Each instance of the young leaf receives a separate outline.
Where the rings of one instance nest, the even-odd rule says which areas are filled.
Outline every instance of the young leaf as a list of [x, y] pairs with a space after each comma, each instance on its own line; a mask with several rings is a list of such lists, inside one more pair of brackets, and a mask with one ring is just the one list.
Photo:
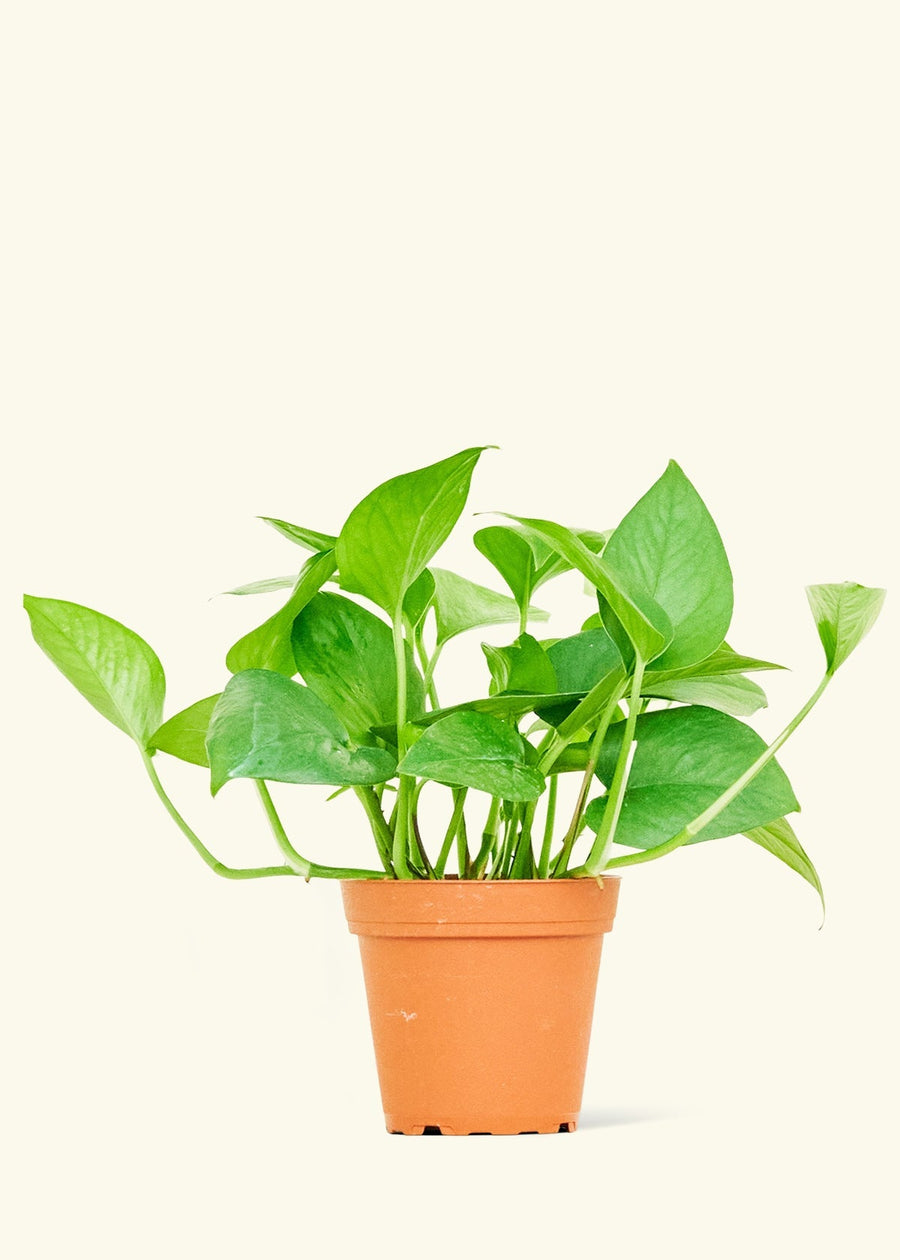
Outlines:
[[525, 536], [519, 531], [506, 526], [495, 525], [484, 528], [476, 532], [473, 538], [475, 546], [495, 567], [509, 587], [519, 608], [528, 607], [534, 588], [534, 580], [537, 567], [534, 551]]
[[[451, 571], [439, 568], [432, 568], [435, 587], [435, 612], [438, 646], [469, 629], [519, 621], [519, 612], [516, 602], [508, 597], [473, 582]], [[530, 607], [529, 614], [533, 620], [546, 621], [549, 617], [548, 612]]]
[[640, 690], [643, 696], [670, 700], [709, 707], [736, 717], [748, 716], [767, 705], [766, 694], [759, 685], [739, 674], [730, 674], [719, 676], [705, 676], [659, 683], [645, 682]]
[[283, 782], [339, 786], [377, 784], [393, 776], [396, 770], [396, 759], [384, 749], [354, 746], [336, 714], [308, 688], [270, 670], [249, 670], [235, 675], [228, 683], [213, 712], [206, 741], [214, 796], [227, 780], [244, 777]]
[[298, 575], [294, 575], [258, 580], [221, 593], [223, 594], [239, 596], [272, 592], [283, 589], [292, 589], [296, 583]]
[[872, 627], [881, 610], [886, 592], [880, 588], [872, 588], [849, 582], [838, 584], [813, 585], [806, 588], [810, 606], [826, 656], [828, 673], [833, 675]]
[[[693, 706], [640, 715], [636, 724], [637, 745], [615, 837], [617, 843], [636, 849], [650, 849], [671, 838], [715, 800], [750, 767], [767, 745], [756, 732], [732, 717], [708, 708]], [[786, 776], [774, 758], [694, 840], [699, 841], [737, 835], [800, 808]], [[608, 785], [612, 779], [622, 738], [621, 723], [611, 729], [601, 750], [597, 766], [597, 776]], [[586, 816], [590, 828], [598, 830], [606, 803], [602, 796], [590, 803]]]
[[296, 617], [335, 571], [336, 564], [334, 551], [324, 551], [311, 557], [299, 575], [290, 598], [279, 611], [232, 646], [226, 657], [227, 668], [234, 674], [250, 669], [272, 670], [291, 678], [296, 671], [291, 641], [291, 630]]
[[751, 829], [745, 832], [747, 837], [777, 857], [813, 886], [819, 895], [824, 916], [825, 906], [823, 889], [816, 869], [801, 845], [789, 822], [784, 818], [779, 818], [763, 826]]
[[522, 634], [512, 644], [505, 647], [496, 647], [483, 642], [481, 646], [487, 659], [492, 677], [492, 694], [503, 692], [541, 693], [552, 694], [560, 691], [555, 671], [548, 654], [530, 634]]
[[187, 762], [204, 767], [209, 765], [205, 743], [212, 714], [221, 692], [201, 700], [176, 714], [162, 725], [149, 739], [148, 748], [165, 752]]
[[604, 550], [604, 561], [621, 577], [630, 593], [647, 595], [665, 610], [674, 631], [672, 641], [655, 663], [658, 669], [689, 665], [707, 656], [723, 642], [731, 619], [733, 603], [732, 576], [720, 535], [703, 501], [678, 465], [671, 460], [665, 472], [623, 519]]
[[[391, 628], [376, 615], [353, 601], [337, 594], [321, 593], [314, 596], [296, 618], [293, 625], [292, 640], [296, 668], [311, 691], [330, 707], [353, 737], [361, 737], [373, 727], [386, 725], [397, 718], [397, 682]], [[424, 686], [407, 643], [407, 714], [413, 719], [424, 711]]]
[[37, 644], [64, 675], [96, 710], [143, 747], [161, 721], [165, 692], [165, 679], [162, 666], [154, 651], [140, 636], [117, 621], [89, 608], [71, 602], [25, 595], [23, 600]]
[[672, 638], [672, 628], [666, 613], [649, 594], [639, 588], [633, 589], [623, 577], [606, 562], [609, 543], [602, 557], [597, 557], [574, 532], [552, 521], [512, 516], [515, 520], [540, 537], [592, 583], [606, 602], [631, 643], [647, 663], [660, 655]]
[[483, 713], [456, 712], [429, 726], [399, 764], [400, 774], [419, 776], [452, 786], [473, 788], [512, 801], [535, 801], [543, 791], [544, 781], [540, 773], [526, 762], [527, 750], [524, 739], [507, 723]]
[[451, 532], [465, 505], [473, 469], [484, 447], [468, 449], [438, 463], [391, 479], [376, 488], [354, 508], [344, 525], [335, 547], [343, 589], [366, 596], [385, 610], [393, 620], [399, 619], [404, 595]]
[[304, 528], [279, 519], [262, 516], [258, 518], [271, 526], [288, 539], [312, 552], [329, 551], [335, 548], [337, 540], [335, 536]]

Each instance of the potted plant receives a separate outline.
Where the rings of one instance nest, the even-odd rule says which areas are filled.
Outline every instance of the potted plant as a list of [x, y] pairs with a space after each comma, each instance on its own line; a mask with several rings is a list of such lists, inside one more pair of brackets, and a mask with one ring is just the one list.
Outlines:
[[[141, 637], [112, 618], [71, 602], [25, 596], [35, 641], [92, 705], [134, 740], [151, 783], [170, 816], [209, 867], [224, 878], [339, 878], [350, 929], [359, 936], [388, 1130], [400, 1132], [542, 1132], [574, 1129], [579, 1111], [602, 936], [612, 925], [622, 868], [662, 857], [685, 845], [744, 833], [821, 891], [821, 882], [786, 817], [800, 807], [776, 755], [880, 613], [884, 591], [850, 583], [810, 586], [806, 592], [826, 657], [823, 681], [769, 745], [743, 720], [765, 704], [764, 692], [747, 674], [781, 667], [731, 648], [732, 576], [719, 533], [697, 491], [674, 461], [613, 531], [576, 530], [544, 519], [506, 516], [477, 530], [474, 541], [510, 591], [504, 595], [432, 564], [461, 514], [482, 448], [473, 448], [381, 484], [351, 511], [337, 537], [268, 517], [269, 524], [311, 554], [295, 577], [252, 583], [235, 594], [290, 589], [285, 605], [230, 648], [224, 688], [163, 721], [165, 678], [158, 657]], [[281, 857], [274, 865], [236, 869], [219, 862], [171, 801], [157, 769], [159, 752], [209, 769], [213, 795], [234, 779], [252, 779]], [[321, 865], [299, 851], [286, 832], [266, 783], [321, 785], [356, 795], [371, 831], [376, 862], [369, 870]], [[436, 667], [445, 644], [462, 632], [507, 623], [518, 627], [508, 645], [483, 645], [487, 671], [467, 702], [441, 707]], [[548, 616], [531, 602], [545, 583], [573, 568], [587, 580], [585, 619], [563, 638], [541, 639], [531, 632]], [[443, 803], [441, 834], [431, 835], [420, 823], [423, 792]]]

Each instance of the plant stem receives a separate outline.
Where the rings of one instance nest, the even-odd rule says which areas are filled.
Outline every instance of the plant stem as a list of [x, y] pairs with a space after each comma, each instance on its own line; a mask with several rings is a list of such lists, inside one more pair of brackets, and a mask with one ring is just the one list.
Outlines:
[[413, 633], [413, 640], [415, 649], [418, 656], [425, 683], [426, 692], [432, 711], [440, 707], [437, 693], [433, 678], [433, 667], [430, 666], [428, 657], [425, 649], [421, 623]]
[[384, 817], [377, 794], [372, 787], [358, 786], [353, 789], [365, 810], [370, 822], [374, 838], [380, 859], [387, 873], [393, 876], [393, 869], [391, 863], [391, 851], [393, 836]]
[[482, 836], [482, 842], [473, 864], [472, 873], [474, 879], [482, 879], [495, 842], [501, 801], [500, 797], [492, 797], [491, 803]]
[[602, 714], [597, 728], [592, 738], [580, 788], [570, 825], [564, 839], [562, 848], [553, 866], [553, 876], [558, 877], [565, 874], [575, 844], [582, 829], [582, 817], [602, 746], [611, 722], [621, 700], [621, 692], [616, 690]]
[[186, 822], [169, 797], [160, 780], [150, 755], [142, 748], [141, 753], [144, 765], [156, 793], [170, 816], [206, 864], [218, 875], [224, 878], [238, 880], [298, 874], [291, 866], [287, 865], [246, 868], [236, 868], [230, 867], [216, 859]]
[[549, 877], [550, 854], [554, 828], [558, 786], [558, 775], [551, 775], [548, 789], [546, 815], [542, 845], [538, 867], [538, 878], [545, 879]]
[[620, 856], [606, 863], [607, 870], [650, 861], [669, 853], [696, 838], [703, 829], [718, 816], [769, 762], [793, 732], [805, 718], [822, 695], [832, 675], [826, 674], [815, 691], [800, 710], [784, 729], [763, 751], [750, 767], [709, 806], [671, 839], [650, 849]]
[[453, 789], [454, 808], [444, 837], [439, 855], [434, 867], [435, 875], [438, 879], [443, 878], [449, 854], [461, 820], [467, 792], [465, 788]]
[[264, 780], [255, 780], [257, 790], [270, 823], [271, 828], [276, 841], [294, 872], [309, 881], [311, 877], [342, 879], [382, 879], [388, 877], [382, 872], [365, 869], [323, 866], [305, 859], [295, 850], [288, 837]]
[[465, 817], [463, 813], [460, 817], [457, 833], [457, 857], [459, 878], [462, 880], [467, 878], [469, 872], [470, 856], [469, 852]]
[[434, 694], [435, 699], [434, 708], [439, 707], [436, 701], [437, 697], [435, 692], [433, 679], [437, 663], [443, 649], [444, 643], [438, 643], [425, 668], [424, 675], [424, 685], [429, 695]]
[[[412, 781], [409, 776], [400, 774], [399, 781], [397, 812], [392, 847], [392, 864], [397, 878], [410, 879], [415, 876], [408, 865], [409, 809], [408, 804]], [[397, 691], [397, 721], [398, 761], [402, 760], [406, 750], [405, 734], [407, 689], [406, 666], [406, 651], [402, 625], [402, 609], [398, 609], [393, 621], [393, 643], [396, 667]]]
[[641, 687], [643, 682], [644, 662], [640, 654], [636, 654], [633, 676], [628, 705], [628, 714], [612, 782], [608, 792], [603, 817], [594, 843], [584, 864], [585, 871], [592, 875], [599, 875], [599, 864], [612, 844], [621, 809], [633, 755], [632, 747], [637, 718], [641, 708]]

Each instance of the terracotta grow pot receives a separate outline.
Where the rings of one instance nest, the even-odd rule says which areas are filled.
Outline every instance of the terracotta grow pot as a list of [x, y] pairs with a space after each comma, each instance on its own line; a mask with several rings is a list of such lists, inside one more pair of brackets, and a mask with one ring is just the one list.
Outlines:
[[603, 934], [612, 928], [620, 881], [613, 876], [602, 883], [587, 879], [550, 881], [344, 881], [342, 891], [349, 928], [359, 939], [386, 1124], [390, 1133], [499, 1134], [574, 1131], [580, 1109]]

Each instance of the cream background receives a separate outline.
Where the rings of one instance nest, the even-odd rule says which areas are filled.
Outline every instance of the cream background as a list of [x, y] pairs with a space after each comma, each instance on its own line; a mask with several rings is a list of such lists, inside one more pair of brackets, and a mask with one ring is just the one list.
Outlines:
[[[285, 1257], [390, 1248], [396, 1256], [576, 1251], [631, 1257], [895, 1256], [897, 942], [896, 677], [879, 664], [897, 645], [897, 7], [891, 3], [375, 4], [97, 3], [8, 5], [0, 47], [4, 157], [5, 687], [6, 790], [2, 880], [4, 1252], [13, 1258]], [[377, 480], [480, 442], [497, 442], [478, 470], [470, 504], [610, 526], [675, 456], [706, 498], [725, 538], [738, 584], [733, 643], [795, 667], [774, 680], [758, 728], [773, 735], [816, 683], [820, 653], [801, 589], [806, 582], [850, 579], [894, 587], [882, 621], [782, 756], [804, 806], [797, 828], [822, 872], [830, 909], [821, 934], [813, 894], [792, 874], [741, 840], [700, 847], [629, 875], [604, 959], [581, 1131], [573, 1138], [413, 1143], [383, 1133], [357, 957], [333, 885], [217, 882], [163, 816], [126, 738], [101, 721], [34, 650], [19, 603], [22, 590], [85, 602], [127, 622], [153, 643], [168, 669], [171, 712], [218, 686], [224, 649], [273, 603], [206, 598], [243, 580], [289, 571], [299, 553], [252, 518], [264, 512], [330, 530]], [[222, 857], [249, 862], [270, 852], [261, 820], [240, 785], [210, 804], [201, 773], [167, 765], [173, 793]], [[352, 808], [300, 790], [280, 794], [299, 844], [318, 858], [365, 856]], [[468, 518], [444, 558], [484, 581], [489, 570], [467, 544]], [[446, 655], [451, 689], [478, 654], [477, 637]], [[577, 582], [547, 590], [558, 612], [583, 606]]]

